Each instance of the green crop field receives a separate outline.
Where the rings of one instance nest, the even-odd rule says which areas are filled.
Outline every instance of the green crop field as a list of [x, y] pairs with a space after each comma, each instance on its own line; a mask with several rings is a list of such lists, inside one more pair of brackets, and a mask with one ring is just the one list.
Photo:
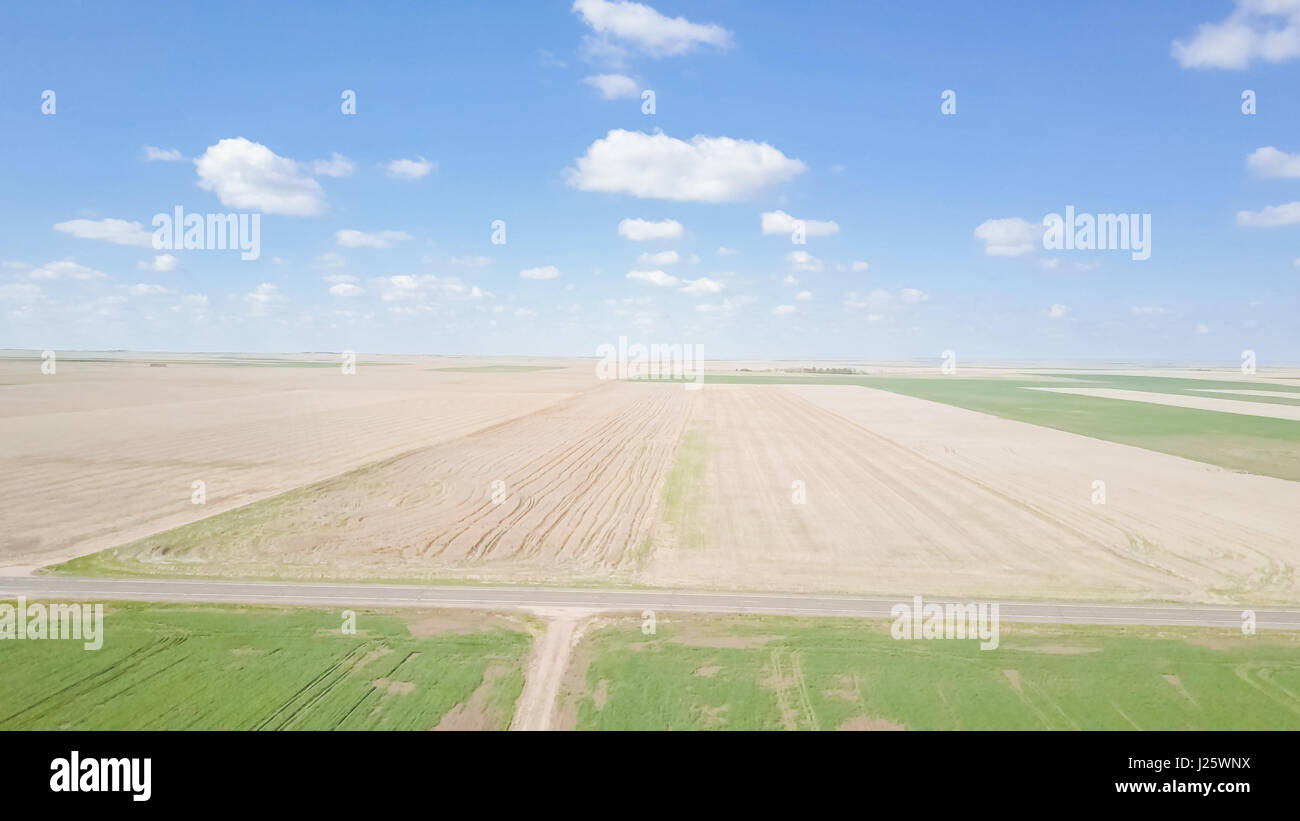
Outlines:
[[[1256, 397], [1209, 393], [1199, 389], [1238, 389], [1295, 391], [1296, 387], [1269, 383], [1078, 373], [1061, 373], [1052, 378], [968, 378], [795, 375], [775, 373], [708, 374], [705, 383], [742, 384], [856, 385], [879, 389], [1109, 441], [1127, 444], [1241, 471], [1291, 480], [1300, 480], [1300, 422], [1281, 419], [1025, 389], [1035, 387], [1064, 388], [1112, 388], [1280, 404], [1300, 404], [1300, 400], [1287, 397]], [[1061, 381], [1062, 376], [1081, 381]]]
[[[506, 729], [523, 684], [522, 665], [532, 643], [529, 633], [489, 614], [412, 613], [408, 616], [357, 611], [355, 635], [343, 634], [341, 611], [107, 602], [104, 606], [104, 647], [91, 652], [74, 640], [0, 640], [0, 729], [432, 729], [439, 725], [483, 729]], [[457, 629], [436, 633], [448, 619], [456, 619]]]
[[591, 633], [577, 654], [586, 668], [571, 671], [569, 701], [581, 729], [1300, 729], [1300, 634], [1265, 630], [1247, 638], [1237, 629], [1067, 626], [1002, 623], [999, 648], [982, 651], [974, 640], [893, 640], [888, 622], [673, 614], [670, 620], [660, 619], [655, 635], [642, 635], [639, 619], [622, 619]]

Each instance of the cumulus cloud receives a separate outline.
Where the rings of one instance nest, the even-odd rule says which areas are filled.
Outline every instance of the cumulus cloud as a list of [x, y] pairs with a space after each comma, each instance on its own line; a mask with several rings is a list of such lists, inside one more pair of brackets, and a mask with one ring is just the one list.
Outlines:
[[772, 314], [780, 316], [796, 312], [795, 305], [785, 304], [775, 306], [772, 310]]
[[343, 155], [333, 151], [329, 160], [314, 160], [313, 165], [313, 171], [316, 176], [343, 177], [349, 176], [355, 172], [356, 164]]
[[1300, 177], [1300, 154], [1289, 154], [1270, 146], [1260, 148], [1247, 156], [1247, 165], [1250, 170], [1263, 177], [1279, 178], [1293, 178]]
[[640, 88], [636, 81], [629, 76], [618, 74], [599, 74], [584, 78], [582, 82], [598, 90], [604, 99], [611, 100], [625, 98], [637, 98], [640, 94]]
[[176, 149], [165, 149], [154, 146], [145, 146], [143, 150], [143, 160], [153, 162], [175, 162], [182, 161], [184, 158], [181, 152]]
[[1018, 217], [987, 220], [974, 229], [974, 236], [985, 243], [985, 254], [992, 256], [1020, 256], [1033, 251], [1036, 245], [1041, 243], [1043, 228]]
[[796, 222], [802, 222], [806, 236], [810, 237], [829, 236], [839, 232], [839, 225], [834, 221], [800, 220], [783, 211], [779, 210], [772, 212], [761, 213], [761, 230], [764, 235], [782, 234], [787, 235], [794, 233]]
[[1236, 215], [1237, 224], [1246, 227], [1272, 227], [1300, 223], [1300, 200], [1282, 205], [1268, 206], [1259, 211], [1238, 211]]
[[659, 287], [671, 287], [676, 286], [681, 282], [678, 278], [661, 270], [652, 270], [650, 271], [631, 271], [625, 276], [628, 280], [640, 282]]
[[78, 263], [70, 256], [61, 260], [53, 261], [40, 266], [35, 266], [22, 262], [5, 263], [5, 267], [16, 271], [27, 279], [40, 281], [71, 280], [87, 281], [91, 280], [108, 279], [107, 275], [103, 272]]
[[912, 288], [905, 288], [900, 290], [899, 297], [904, 304], [913, 304], [928, 301], [929, 295], [925, 292], [921, 290]]
[[329, 293], [334, 296], [345, 297], [351, 297], [358, 296], [364, 293], [363, 289], [356, 285], [348, 282], [340, 282], [333, 285], [329, 288]]
[[1223, 21], [1201, 24], [1189, 40], [1175, 40], [1171, 46], [1172, 55], [1183, 68], [1207, 68], [1246, 69], [1256, 59], [1268, 63], [1283, 62], [1300, 56], [1300, 0], [1237, 0], [1234, 10]]
[[630, 240], [639, 241], [680, 238], [684, 230], [682, 224], [675, 220], [669, 219], [657, 222], [641, 219], [624, 218], [618, 225], [618, 234]]
[[795, 299], [798, 301], [810, 301], [814, 298], [811, 292], [805, 290], [797, 293]]
[[682, 17], [669, 18], [648, 5], [617, 0], [575, 0], [572, 8], [595, 33], [600, 40], [589, 44], [593, 51], [609, 50], [611, 46], [627, 46], [655, 58], [680, 55], [702, 46], [709, 46], [726, 49], [733, 45], [732, 33], [719, 25], [694, 23]]
[[431, 297], [440, 297], [459, 300], [477, 300], [489, 297], [489, 293], [456, 277], [439, 277], [435, 275], [397, 275], [388, 277], [380, 277], [370, 281], [380, 289], [380, 299], [389, 302], [405, 302], [423, 304]]
[[692, 295], [702, 295], [718, 293], [724, 289], [723, 283], [708, 277], [701, 277], [694, 280], [684, 280], [684, 286], [678, 289], [680, 292]]
[[98, 220], [78, 219], [57, 223], [53, 226], [54, 230], [70, 234], [79, 238], [101, 240], [123, 245], [148, 247], [152, 246], [152, 233], [146, 229], [138, 222], [110, 218]]
[[525, 279], [546, 280], [554, 279], [560, 276], [560, 272], [555, 265], [544, 266], [526, 269], [520, 271], [520, 276]]
[[385, 168], [390, 177], [413, 180], [421, 178], [436, 170], [436, 164], [421, 156], [415, 159], [395, 159], [386, 164]]
[[737, 249], [724, 246], [720, 246], [716, 252], [719, 256], [731, 256], [739, 253]]
[[269, 214], [308, 216], [320, 214], [325, 210], [326, 200], [324, 192], [319, 183], [302, 172], [297, 161], [277, 155], [264, 145], [240, 137], [222, 140], [208, 148], [195, 162], [200, 187], [214, 192], [223, 204], [233, 208], [254, 210]]
[[820, 272], [823, 268], [823, 262], [808, 252], [801, 250], [797, 250], [789, 253], [785, 258], [795, 270], [811, 272]]
[[155, 256], [152, 261], [141, 261], [138, 266], [141, 270], [145, 270], [157, 272], [169, 272], [175, 269], [177, 265], [177, 258], [170, 254], [161, 254]]
[[1048, 313], [1049, 317], [1056, 319], [1066, 318], [1070, 315], [1071, 309], [1066, 305], [1057, 303], [1050, 306]]
[[723, 137], [694, 136], [689, 142], [662, 133], [652, 134], [616, 129], [589, 145], [585, 155], [577, 159], [576, 166], [565, 170], [568, 184], [580, 190], [630, 194], [634, 197], [717, 203], [742, 200], [772, 185], [788, 181], [808, 168], [802, 161], [788, 157], [769, 144]]
[[410, 235], [402, 231], [388, 230], [373, 232], [365, 232], [353, 229], [343, 229], [335, 232], [335, 239], [337, 244], [342, 247], [351, 248], [365, 247], [370, 248], [388, 248], [395, 242], [411, 239]]
[[656, 253], [643, 253], [639, 255], [638, 260], [639, 264], [646, 267], [677, 264], [680, 260], [679, 254], [675, 251], [669, 250]]

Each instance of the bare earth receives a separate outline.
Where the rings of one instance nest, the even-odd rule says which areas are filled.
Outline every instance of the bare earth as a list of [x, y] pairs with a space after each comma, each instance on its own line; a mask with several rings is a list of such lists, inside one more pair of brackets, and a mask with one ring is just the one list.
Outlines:
[[[532, 374], [475, 374], [431, 371], [427, 368], [475, 363], [449, 360], [362, 362], [355, 374], [344, 376], [335, 356], [318, 367], [266, 367], [229, 362], [169, 361], [166, 367], [150, 367], [148, 358], [99, 362], [59, 361], [55, 375], [41, 375], [39, 361], [0, 358], [0, 564], [49, 562], [81, 555], [190, 522], [378, 460], [479, 430], [551, 405], [595, 383], [589, 366], [569, 372], [548, 371], [543, 384]], [[192, 504], [192, 484], [205, 482], [206, 505]]]
[[[154, 574], [332, 579], [468, 579], [498, 582], [604, 582], [677, 587], [997, 598], [1292, 604], [1300, 600], [1294, 569], [1300, 560], [1300, 483], [1230, 472], [1188, 460], [857, 386], [707, 385], [694, 392], [679, 384], [598, 382], [592, 361], [558, 361], [556, 370], [507, 373], [430, 370], [439, 367], [474, 367], [477, 361], [397, 358], [359, 365], [357, 376], [341, 376], [337, 368], [244, 367], [181, 363], [154, 369], [139, 361], [98, 364], [61, 363], [57, 377], [41, 377], [36, 362], [0, 363], [2, 445], [0, 564], [53, 560], [114, 546], [254, 500], [292, 491], [187, 531], [156, 536], [120, 552]], [[190, 482], [207, 481], [208, 505], [190, 505]], [[1106, 483], [1105, 504], [1092, 503], [1096, 480]]]
[[[1268, 404], [1223, 398], [1154, 393], [1134, 390], [1101, 388], [1055, 388], [1036, 387], [1028, 389], [1140, 402], [1290, 420], [1300, 420], [1300, 406], [1281, 404]], [[1288, 394], [1263, 391], [1236, 391], [1243, 394], [1287, 399]]]

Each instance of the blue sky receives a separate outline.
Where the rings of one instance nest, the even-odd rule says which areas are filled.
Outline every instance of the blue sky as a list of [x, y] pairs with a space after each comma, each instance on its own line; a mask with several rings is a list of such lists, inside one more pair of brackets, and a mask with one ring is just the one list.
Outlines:
[[[163, 12], [115, 2], [8, 5], [0, 14], [0, 218], [0, 347], [586, 355], [615, 340], [704, 344], [707, 357], [932, 358], [951, 348], [962, 358], [1233, 361], [1252, 348], [1262, 364], [1300, 361], [1296, 330], [1300, 202], [1300, 0], [1072, 4], [653, 2], [578, 2], [337, 4], [173, 3]], [[175, 206], [198, 214], [261, 213], [260, 258], [246, 262], [229, 250], [158, 250], [140, 237]], [[1138, 261], [1125, 250], [1049, 251], [1036, 240], [1044, 214], [1077, 212], [1150, 214], [1151, 258]], [[621, 220], [677, 221], [681, 235], [641, 241], [619, 234]], [[789, 232], [763, 233], [763, 213], [806, 221], [807, 244], [794, 245]], [[356, 91], [356, 115], [340, 112], [342, 90]], [[941, 92], [956, 92], [956, 115], [941, 113]], [[1242, 114], [1242, 90], [1255, 91], [1257, 113]], [[492, 221], [506, 222], [506, 243], [492, 243]], [[644, 115], [641, 91], [654, 91], [656, 112]], [[44, 90], [55, 91], [55, 113], [41, 113]]]

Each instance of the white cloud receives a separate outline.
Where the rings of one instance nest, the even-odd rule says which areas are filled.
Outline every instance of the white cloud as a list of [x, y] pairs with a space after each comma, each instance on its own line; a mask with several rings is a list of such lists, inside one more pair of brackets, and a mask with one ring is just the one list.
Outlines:
[[333, 285], [328, 289], [331, 295], [342, 297], [351, 297], [358, 296], [364, 293], [363, 289], [354, 284], [345, 282], [341, 282]]
[[183, 161], [184, 157], [178, 149], [165, 149], [154, 146], [145, 146], [143, 150], [143, 157], [144, 161], [171, 162]]
[[775, 306], [772, 310], [772, 314], [777, 315], [784, 315], [796, 312], [795, 305], [785, 304]]
[[170, 254], [161, 254], [155, 256], [152, 261], [142, 261], [137, 266], [142, 270], [158, 272], [169, 272], [175, 269], [177, 265], [177, 258]]
[[808, 168], [801, 160], [789, 158], [769, 144], [723, 137], [695, 136], [688, 142], [661, 133], [653, 134], [616, 129], [591, 144], [585, 155], [576, 161], [576, 168], [565, 169], [568, 184], [581, 190], [629, 194], [636, 197], [705, 202], [729, 202], [744, 199], [776, 183], [787, 182]]
[[789, 252], [785, 258], [795, 270], [813, 272], [818, 272], [823, 269], [823, 265], [822, 261], [806, 251], [800, 250]]
[[428, 297], [438, 296], [461, 300], [476, 300], [491, 296], [491, 294], [456, 277], [440, 277], [433, 275], [396, 275], [396, 276], [376, 278], [370, 281], [379, 287], [381, 300], [392, 302], [406, 302], [420, 304], [426, 303]]
[[1134, 315], [1149, 316], [1157, 316], [1167, 314], [1168, 310], [1162, 307], [1154, 306], [1132, 306], [1130, 310]]
[[719, 25], [693, 23], [683, 17], [669, 18], [649, 6], [640, 3], [604, 0], [575, 0], [572, 8], [600, 38], [602, 42], [593, 44], [596, 48], [623, 43], [655, 58], [684, 54], [700, 46], [712, 46], [724, 49], [730, 48], [733, 43], [732, 33]]
[[208, 297], [203, 293], [183, 295], [181, 298], [181, 305], [193, 308], [199, 308], [207, 306], [208, 302]]
[[1248, 227], [1276, 227], [1300, 222], [1300, 200], [1282, 205], [1268, 206], [1260, 211], [1238, 211], [1236, 215], [1236, 221], [1238, 225]]
[[640, 89], [638, 84], [633, 78], [619, 74], [599, 74], [584, 78], [582, 82], [597, 89], [605, 100], [609, 100], [625, 98], [636, 98], [640, 96]]
[[739, 254], [738, 250], [724, 246], [718, 248], [716, 253], [720, 256], [729, 256]]
[[1200, 323], [1195, 326], [1195, 332], [1198, 334], [1205, 334], [1209, 332], [1208, 326], [1203, 323]]
[[346, 263], [346, 259], [338, 253], [332, 252], [327, 252], [314, 257], [313, 264], [318, 268], [336, 268], [343, 267]]
[[1289, 154], [1271, 146], [1258, 148], [1247, 157], [1247, 167], [1259, 175], [1266, 177], [1274, 177], [1293, 178], [1300, 177], [1300, 154]]
[[214, 192], [223, 204], [233, 208], [255, 210], [263, 213], [308, 216], [319, 214], [325, 210], [325, 193], [318, 182], [302, 173], [296, 161], [275, 154], [264, 145], [240, 137], [224, 139], [209, 147], [195, 162], [200, 187]]
[[789, 286], [796, 286], [799, 284], [799, 280], [797, 277], [787, 274], [783, 280], [783, 284]]
[[683, 280], [684, 286], [678, 289], [680, 292], [695, 295], [702, 295], [718, 293], [724, 289], [723, 283], [708, 277], [702, 277], [694, 280]]
[[638, 260], [639, 264], [646, 267], [677, 264], [680, 260], [679, 254], [675, 251], [669, 250], [656, 253], [645, 252], [639, 255]]
[[554, 279], [560, 276], [560, 272], [557, 267], [552, 265], [544, 266], [526, 269], [520, 271], [520, 276], [527, 279], [544, 280]]
[[861, 272], [869, 270], [869, 264], [864, 261], [855, 261], [851, 263], [851, 270], [855, 272]]
[[6, 263], [5, 267], [18, 271], [28, 279], [41, 281], [70, 280], [87, 281], [91, 280], [108, 279], [107, 275], [103, 272], [75, 262], [73, 258], [69, 257], [61, 260], [49, 262], [41, 266], [35, 266], [24, 263]]
[[277, 304], [285, 301], [284, 297], [279, 294], [277, 286], [269, 283], [261, 283], [255, 289], [244, 296], [244, 300], [249, 304], [251, 313], [256, 316], [264, 316]]
[[676, 277], [668, 274], [660, 270], [653, 270], [651, 271], [634, 271], [630, 272], [625, 276], [629, 280], [636, 281], [660, 287], [672, 287], [678, 285], [681, 281]]
[[385, 167], [389, 176], [404, 179], [420, 179], [436, 169], [436, 163], [431, 162], [421, 156], [416, 159], [396, 159], [387, 163]]
[[928, 301], [929, 295], [925, 292], [921, 290], [912, 288], [904, 288], [899, 292], [899, 296], [904, 304], [916, 304], [922, 302]]
[[796, 301], [811, 301], [813, 298], [812, 292], [804, 290], [797, 293], [795, 297]]
[[[784, 211], [778, 211], [762, 213], [760, 217], [762, 234], [766, 235], [779, 234], [790, 235], [795, 231], [797, 219]], [[803, 224], [805, 235], [809, 237], [827, 236], [839, 233], [839, 225], [834, 221], [800, 220]]]
[[343, 229], [335, 232], [335, 240], [339, 246], [349, 248], [365, 247], [372, 248], [389, 248], [394, 242], [412, 239], [410, 235], [402, 231], [386, 230], [375, 232], [365, 232], [353, 229]]
[[1056, 319], [1064, 318], [1068, 317], [1071, 311], [1067, 305], [1057, 303], [1052, 305], [1051, 306], [1048, 313], [1051, 318]]
[[1043, 229], [1019, 217], [988, 220], [982, 223], [974, 230], [974, 236], [986, 244], [985, 253], [991, 256], [1018, 256], [1031, 252], [1037, 244], [1041, 243]]
[[1172, 56], [1185, 68], [1210, 68], [1245, 69], [1256, 59], [1272, 64], [1300, 57], [1300, 0], [1237, 0], [1236, 7], [1230, 15], [1220, 22], [1199, 25], [1190, 41], [1175, 40], [1172, 45]]
[[618, 233], [625, 238], [636, 241], [679, 238], [683, 235], [684, 230], [682, 224], [675, 220], [669, 219], [657, 222], [636, 218], [625, 218], [618, 224]]
[[314, 160], [313, 165], [313, 173], [318, 176], [343, 177], [349, 176], [355, 172], [356, 167], [355, 163], [343, 155], [333, 151], [329, 160]]
[[152, 233], [145, 229], [139, 222], [111, 219], [98, 220], [78, 219], [57, 223], [53, 226], [54, 230], [71, 234], [79, 238], [101, 240], [123, 245], [152, 247]]
[[131, 294], [136, 295], [158, 295], [175, 293], [173, 291], [159, 284], [147, 283], [137, 283], [128, 289]]

